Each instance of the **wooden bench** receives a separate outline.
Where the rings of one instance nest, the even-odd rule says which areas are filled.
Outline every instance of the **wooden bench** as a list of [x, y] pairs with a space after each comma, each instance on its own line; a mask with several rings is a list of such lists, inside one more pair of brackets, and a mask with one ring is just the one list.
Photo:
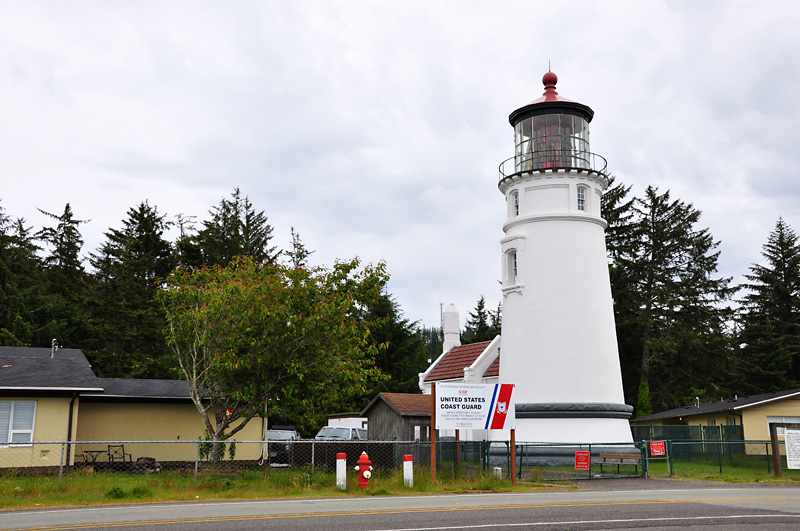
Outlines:
[[611, 464], [617, 466], [617, 473], [620, 473], [620, 465], [632, 465], [635, 467], [635, 471], [638, 475], [638, 467], [641, 462], [641, 455], [637, 453], [599, 453], [593, 462], [599, 464], [601, 473], [603, 472], [603, 465]]

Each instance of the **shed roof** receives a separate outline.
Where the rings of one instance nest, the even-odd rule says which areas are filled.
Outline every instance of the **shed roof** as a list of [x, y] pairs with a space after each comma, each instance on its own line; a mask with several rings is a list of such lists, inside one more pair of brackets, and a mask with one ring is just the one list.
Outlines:
[[379, 393], [367, 406], [361, 413], [363, 417], [372, 406], [379, 401], [384, 402], [401, 416], [408, 416], [431, 415], [431, 395], [423, 394], [399, 393]]
[[471, 366], [480, 355], [484, 352], [492, 341], [485, 341], [483, 342], [473, 343], [454, 347], [445, 354], [425, 379], [426, 382], [454, 379], [464, 377], [464, 368]]

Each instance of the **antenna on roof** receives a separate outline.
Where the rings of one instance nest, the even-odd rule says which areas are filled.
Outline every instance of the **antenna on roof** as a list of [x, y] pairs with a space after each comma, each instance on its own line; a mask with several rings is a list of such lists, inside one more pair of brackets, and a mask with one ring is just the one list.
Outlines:
[[54, 353], [58, 351], [59, 347], [58, 343], [56, 338], [53, 338], [51, 342], [51, 348], [50, 359], [54, 358]]

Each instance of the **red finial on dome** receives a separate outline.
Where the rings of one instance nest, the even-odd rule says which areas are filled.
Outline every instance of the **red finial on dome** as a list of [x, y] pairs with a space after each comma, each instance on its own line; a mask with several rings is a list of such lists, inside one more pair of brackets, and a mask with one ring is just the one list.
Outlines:
[[549, 71], [543, 75], [542, 81], [545, 87], [545, 93], [544, 91], [545, 100], [548, 101], [556, 98], [558, 93], [555, 90], [558, 79], [557, 75], [553, 71]]

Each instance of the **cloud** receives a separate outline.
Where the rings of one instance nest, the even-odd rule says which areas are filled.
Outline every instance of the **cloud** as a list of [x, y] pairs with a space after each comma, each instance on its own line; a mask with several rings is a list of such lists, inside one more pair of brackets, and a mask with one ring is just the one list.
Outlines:
[[385, 2], [244, 1], [225, 5], [213, 2], [59, 3], [33, 1], [0, 5], [0, 199], [7, 212], [39, 227], [49, 222], [35, 208], [58, 212], [70, 201], [77, 217], [93, 220], [83, 227], [87, 253], [99, 247], [108, 228], [119, 227], [128, 209], [145, 199], [170, 216], [180, 213], [204, 219], [209, 209], [237, 186], [270, 218], [279, 245], [289, 246], [289, 227], [294, 226], [321, 264], [353, 256], [388, 261], [392, 290], [410, 319], [438, 325], [440, 303], [456, 303], [464, 320], [482, 293], [491, 308], [499, 301], [499, 247], [506, 206], [497, 188], [497, 164], [514, 153], [509, 113], [542, 94], [541, 77], [550, 64], [559, 77], [559, 93], [593, 107], [591, 149], [609, 159], [609, 170], [639, 193], [652, 184], [702, 209], [702, 222], [721, 243], [722, 275], [740, 275], [755, 261], [778, 215], [800, 227], [798, 206], [797, 95], [800, 10], [793, 1], [772, 2], [768, 10], [747, 2]]

